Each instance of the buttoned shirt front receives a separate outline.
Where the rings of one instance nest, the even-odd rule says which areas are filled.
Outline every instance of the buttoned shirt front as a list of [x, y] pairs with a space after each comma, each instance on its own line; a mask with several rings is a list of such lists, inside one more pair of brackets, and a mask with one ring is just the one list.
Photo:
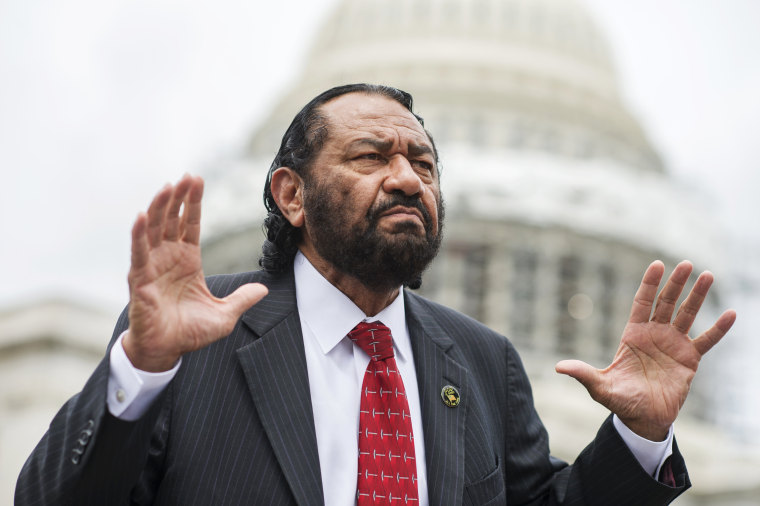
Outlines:
[[[413, 427], [418, 478], [419, 505], [428, 505], [424, 442], [419, 393], [410, 337], [406, 323], [404, 299], [401, 291], [392, 303], [376, 315], [367, 316], [346, 296], [324, 278], [299, 251], [294, 263], [297, 304], [302, 327], [325, 502], [329, 506], [355, 505], [358, 462], [358, 439], [360, 391], [369, 357], [345, 336], [358, 322], [380, 320], [391, 329], [396, 359], [407, 392]], [[152, 373], [138, 370], [131, 364], [122, 347], [123, 333], [111, 349], [107, 401], [109, 412], [122, 420], [137, 420], [172, 379], [179, 368], [181, 359], [170, 372]], [[639, 438], [614, 415], [614, 425], [628, 447], [648, 474], [658, 476], [662, 464], [672, 452], [673, 427], [665, 441], [655, 442]]]
[[328, 505], [355, 505], [358, 464], [358, 443], [360, 392], [369, 359], [368, 355], [345, 336], [361, 321], [381, 321], [391, 329], [395, 356], [404, 384], [412, 418], [420, 505], [428, 505], [424, 441], [419, 394], [410, 337], [406, 323], [404, 301], [401, 289], [395, 300], [377, 315], [366, 315], [344, 294], [326, 280], [299, 251], [294, 262], [297, 301], [303, 334], [325, 501]]

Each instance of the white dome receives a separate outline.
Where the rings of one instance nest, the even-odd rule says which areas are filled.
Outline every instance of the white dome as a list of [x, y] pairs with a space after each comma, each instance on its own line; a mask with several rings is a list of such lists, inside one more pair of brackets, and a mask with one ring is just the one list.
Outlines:
[[[220, 211], [210, 227], [211, 236], [242, 228], [264, 215], [259, 198], [265, 173], [294, 114], [315, 95], [331, 86], [353, 82], [379, 82], [403, 88], [415, 95], [416, 107], [438, 144], [444, 170], [442, 182], [453, 218], [461, 216], [464, 202], [470, 217], [494, 218], [539, 226], [560, 226], [588, 234], [637, 244], [638, 248], [677, 259], [690, 254], [695, 261], [713, 266], [714, 238], [708, 218], [701, 211], [678, 212], [695, 206], [677, 193], [639, 125], [622, 104], [608, 43], [583, 5], [575, 0], [342, 0], [319, 31], [300, 78], [253, 133], [246, 159], [218, 171], [219, 181], [209, 186], [225, 196], [209, 204]], [[708, 232], [697, 239], [692, 232], [697, 225]]]
[[318, 93], [333, 86], [353, 82], [376, 82], [401, 88], [414, 94], [417, 108], [440, 145], [462, 142], [490, 148], [509, 147], [516, 150], [554, 151], [575, 158], [613, 158], [636, 170], [662, 172], [662, 163], [646, 139], [638, 123], [622, 105], [607, 42], [581, 4], [570, 0], [346, 0], [340, 2], [319, 32], [299, 81], [282, 99], [251, 139], [251, 153], [272, 155], [279, 145], [279, 138], [299, 108]]
[[[622, 103], [607, 41], [582, 5], [576, 0], [342, 0], [320, 30], [300, 77], [253, 133], [246, 156], [217, 169], [209, 181], [206, 214], [215, 220], [203, 225], [210, 238], [203, 244], [207, 272], [253, 269], [260, 250], [264, 212], [261, 197], [266, 172], [294, 115], [313, 97], [332, 86], [354, 82], [386, 83], [414, 94], [415, 108], [436, 140], [442, 163], [441, 185], [448, 209], [442, 250], [425, 275], [421, 293], [465, 313], [508, 335], [520, 348], [525, 365], [536, 382], [557, 358], [576, 357], [592, 362], [608, 361], [618, 344], [618, 326], [627, 320], [631, 299], [645, 266], [659, 257], [671, 268], [679, 259], [690, 258], [698, 268], [720, 269], [720, 249], [708, 208], [670, 178], [639, 125]], [[711, 416], [707, 394], [689, 397], [695, 413]], [[709, 319], [718, 298], [714, 290], [702, 316]], [[571, 300], [587, 301], [583, 314], [571, 310]]]

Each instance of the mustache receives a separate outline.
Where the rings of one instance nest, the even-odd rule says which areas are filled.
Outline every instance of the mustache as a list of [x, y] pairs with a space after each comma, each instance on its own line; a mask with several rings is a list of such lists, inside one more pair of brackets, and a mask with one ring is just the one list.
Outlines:
[[423, 217], [423, 221], [426, 229], [431, 222], [431, 217], [429, 213], [418, 197], [404, 195], [400, 194], [392, 194], [389, 199], [374, 206], [367, 211], [367, 219], [373, 224], [377, 222], [381, 214], [397, 206], [400, 206], [419, 210]]

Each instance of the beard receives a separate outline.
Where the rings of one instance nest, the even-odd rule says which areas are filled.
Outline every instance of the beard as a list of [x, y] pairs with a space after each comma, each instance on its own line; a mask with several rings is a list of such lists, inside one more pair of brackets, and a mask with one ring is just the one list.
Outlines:
[[[374, 290], [391, 290], [403, 285], [415, 289], [421, 287], [421, 275], [436, 255], [441, 245], [444, 214], [443, 198], [439, 195], [437, 207], [438, 215], [438, 229], [433, 231], [433, 220], [419, 198], [407, 196], [400, 192], [391, 194], [386, 200], [370, 208], [361, 222], [350, 226], [345, 223], [344, 217], [349, 216], [353, 203], [348, 199], [342, 198], [336, 190], [312, 181], [306, 181], [304, 196], [304, 208], [307, 218], [308, 231], [318, 254], [342, 272], [357, 279], [366, 286]], [[407, 222], [398, 223], [391, 232], [378, 231], [378, 224], [382, 213], [396, 206], [402, 206], [419, 210], [423, 218], [424, 236], [419, 234], [419, 224]]]

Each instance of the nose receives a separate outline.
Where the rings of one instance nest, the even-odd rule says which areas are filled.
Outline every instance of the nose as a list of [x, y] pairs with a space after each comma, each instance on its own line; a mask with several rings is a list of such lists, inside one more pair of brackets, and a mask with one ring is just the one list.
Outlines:
[[408, 196], [421, 195], [424, 190], [424, 185], [418, 174], [414, 170], [405, 156], [398, 154], [391, 158], [389, 165], [390, 172], [383, 183], [383, 188], [385, 192], [390, 194], [399, 191]]

